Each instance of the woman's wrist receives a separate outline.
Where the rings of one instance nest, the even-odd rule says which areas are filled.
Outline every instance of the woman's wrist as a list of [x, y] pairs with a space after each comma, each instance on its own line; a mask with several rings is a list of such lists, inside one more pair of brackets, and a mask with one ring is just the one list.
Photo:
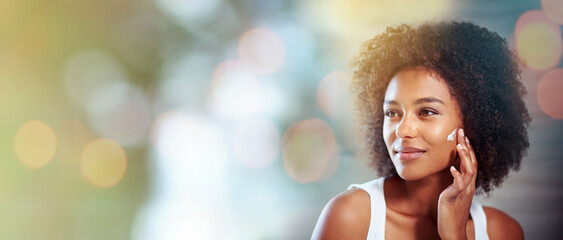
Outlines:
[[448, 238], [441, 237], [442, 240], [467, 240], [467, 237], [464, 235], [462, 235], [458, 237], [446, 237]]
[[[464, 231], [465, 232], [460, 232], [456, 233], [448, 234], [446, 236], [442, 236], [440, 233], [440, 238], [443, 240], [467, 240], [466, 232]], [[464, 229], [465, 231], [465, 228]]]

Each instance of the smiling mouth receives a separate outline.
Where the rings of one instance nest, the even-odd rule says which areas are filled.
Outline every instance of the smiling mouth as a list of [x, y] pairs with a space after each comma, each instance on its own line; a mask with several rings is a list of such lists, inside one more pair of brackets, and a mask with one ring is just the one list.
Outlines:
[[426, 153], [426, 151], [415, 151], [411, 152], [397, 152], [395, 153], [400, 155], [399, 156], [400, 160], [412, 160], [420, 157]]

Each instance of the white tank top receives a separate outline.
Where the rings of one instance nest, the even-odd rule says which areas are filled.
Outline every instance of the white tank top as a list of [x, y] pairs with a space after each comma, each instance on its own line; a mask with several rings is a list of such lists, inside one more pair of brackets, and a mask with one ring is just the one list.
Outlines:
[[[348, 189], [359, 188], [367, 192], [370, 197], [371, 212], [371, 216], [367, 239], [368, 240], [384, 240], [385, 238], [386, 205], [384, 195], [383, 187], [385, 178], [381, 177], [363, 184], [353, 184], [348, 187]], [[489, 240], [486, 227], [487, 227], [486, 215], [481, 204], [476, 201], [476, 199], [473, 199], [470, 209], [470, 213], [474, 224], [475, 240]]]

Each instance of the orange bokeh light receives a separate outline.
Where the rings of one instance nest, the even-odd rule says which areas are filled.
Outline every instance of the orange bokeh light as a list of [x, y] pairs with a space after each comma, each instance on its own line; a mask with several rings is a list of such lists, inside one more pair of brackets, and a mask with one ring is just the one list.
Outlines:
[[516, 38], [516, 47], [518, 55], [523, 62], [529, 67], [535, 70], [546, 70], [552, 68], [557, 65], [561, 58], [563, 49], [563, 42], [560, 34], [547, 24], [543, 22], [533, 22], [523, 26]]
[[542, 76], [538, 85], [537, 90], [537, 99], [539, 104], [541, 108], [546, 114], [555, 119], [563, 119], [563, 68], [557, 68], [552, 70], [551, 70]]
[[552, 68], [557, 65], [561, 58], [563, 50], [563, 45], [561, 35], [561, 30], [558, 24], [549, 19], [545, 13], [539, 10], [531, 10], [521, 15], [516, 24], [514, 32], [515, 45], [519, 59], [528, 67], [532, 69], [542, 71]]
[[26, 122], [22, 127], [20, 127], [16, 134], [14, 144], [14, 148], [16, 155], [21, 162], [27, 166], [35, 169], [40, 168], [47, 164], [55, 155], [57, 146], [57, 141], [55, 133], [50, 126], [43, 122], [36, 120]]
[[118, 183], [123, 177], [126, 171], [127, 165], [127, 157], [125, 152], [119, 144], [112, 140], [108, 139], [100, 138], [89, 143], [82, 152], [80, 160], [81, 162], [81, 170], [84, 176], [89, 182], [98, 187], [107, 188], [111, 187]]
[[543, 11], [539, 10], [531, 10], [521, 14], [516, 23], [514, 32], [514, 36], [518, 36], [518, 35], [524, 26], [528, 25], [529, 23], [538, 22], [542, 22], [547, 24], [560, 34], [561, 34], [561, 31], [558, 24], [552, 21]]

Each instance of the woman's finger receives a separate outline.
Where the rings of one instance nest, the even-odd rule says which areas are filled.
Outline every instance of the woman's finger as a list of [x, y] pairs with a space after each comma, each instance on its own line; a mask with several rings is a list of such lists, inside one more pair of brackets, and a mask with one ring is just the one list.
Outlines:
[[462, 151], [464, 148], [464, 146], [462, 145], [465, 141], [464, 139], [465, 137], [464, 132], [462, 128], [459, 128], [457, 131], [457, 137], [456, 135], [457, 141], [456, 146], [458, 154], [458, 155], [460, 158], [460, 167], [459, 171], [463, 174], [465, 171], [465, 167], [467, 166], [464, 166], [462, 153], [460, 150], [460, 145]]
[[452, 191], [453, 189], [454, 191], [450, 193], [453, 196], [455, 196], [465, 189], [462, 178], [461, 174], [454, 166], [450, 166], [450, 171], [454, 179]]
[[461, 144], [465, 142], [464, 137], [465, 139], [465, 135], [464, 132], [462, 128], [459, 128], [457, 131], [457, 144]]
[[476, 160], [475, 155], [472, 149], [471, 149], [469, 145], [469, 141], [464, 132], [463, 129], [460, 129], [459, 134], [461, 138], [459, 141], [467, 152], [469, 157], [469, 166], [471, 167], [466, 166], [464, 167], [469, 167], [466, 169], [469, 169], [469, 172], [474, 173], [476, 173], [476, 167], [474, 167]]
[[463, 186], [464, 190], [471, 182], [473, 177], [473, 171], [469, 154], [467, 150], [463, 148], [462, 144], [458, 144], [457, 147], [458, 154], [460, 157], [460, 161], [461, 179], [463, 182]]
[[469, 151], [471, 159], [472, 165], [472, 167], [474, 170], [475, 175], [473, 180], [475, 181], [476, 177], [476, 174], [478, 170], [478, 164], [475, 153], [469, 140], [466, 136], [465, 139], [465, 141]]
[[471, 154], [472, 162], [474, 162], [474, 165], [478, 164], [477, 163], [476, 156], [473, 148], [468, 138], [466, 136], [465, 139], [466, 144], [468, 147], [470, 154]]

